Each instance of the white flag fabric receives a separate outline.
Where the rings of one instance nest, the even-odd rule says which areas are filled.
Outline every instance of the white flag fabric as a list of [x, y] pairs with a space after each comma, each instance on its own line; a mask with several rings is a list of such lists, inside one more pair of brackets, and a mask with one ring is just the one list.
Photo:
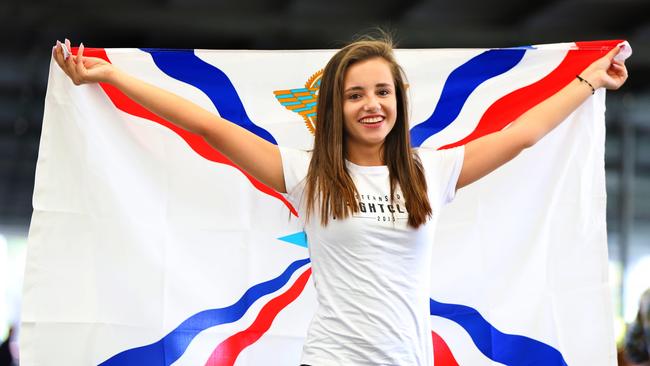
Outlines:
[[[316, 305], [306, 239], [293, 206], [283, 197], [241, 171], [201, 139], [153, 115], [109, 85], [74, 86], [53, 62], [50, 72], [34, 193], [34, 210], [29, 236], [22, 317], [21, 365], [298, 365], [305, 333]], [[433, 250], [433, 269], [431, 295], [431, 323], [435, 365], [614, 365], [616, 361], [608, 279], [605, 215], [604, 144], [605, 91], [598, 90], [556, 130], [491, 175], [460, 191], [442, 213]], [[574, 79], [585, 67], [620, 41], [597, 41], [501, 49], [396, 50], [409, 81], [412, 144], [442, 149], [460, 145], [503, 127]], [[102, 57], [132, 75], [180, 95], [278, 145], [306, 149], [312, 146], [316, 103], [321, 70], [335, 51], [227, 51], [132, 49], [88, 49], [86, 54]]]

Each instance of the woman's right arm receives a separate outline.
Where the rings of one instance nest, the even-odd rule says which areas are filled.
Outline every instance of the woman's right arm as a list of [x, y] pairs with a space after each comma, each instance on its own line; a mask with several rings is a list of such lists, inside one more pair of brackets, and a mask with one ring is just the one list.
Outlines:
[[281, 157], [278, 147], [249, 131], [208, 111], [193, 103], [174, 94], [140, 80], [125, 73], [102, 59], [83, 56], [83, 43], [79, 48], [77, 55], [64, 58], [62, 46], [58, 41], [53, 53], [56, 62], [76, 85], [98, 82], [104, 82], [113, 85], [129, 97], [158, 116], [188, 131], [202, 136], [208, 143], [249, 174], [279, 192], [286, 193]]

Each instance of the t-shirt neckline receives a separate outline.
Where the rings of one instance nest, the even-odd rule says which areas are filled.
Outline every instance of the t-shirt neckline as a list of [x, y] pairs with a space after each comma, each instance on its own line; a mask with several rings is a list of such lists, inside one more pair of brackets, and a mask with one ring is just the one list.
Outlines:
[[346, 159], [345, 164], [349, 171], [357, 172], [367, 174], [380, 174], [388, 172], [388, 169], [387, 165], [369, 166], [364, 166], [358, 165]]

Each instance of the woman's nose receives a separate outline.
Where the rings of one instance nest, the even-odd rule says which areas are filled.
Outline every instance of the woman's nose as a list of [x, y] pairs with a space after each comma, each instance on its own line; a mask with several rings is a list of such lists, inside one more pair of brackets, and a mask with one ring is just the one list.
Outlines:
[[364, 109], [367, 111], [376, 111], [381, 109], [381, 106], [378, 99], [373, 97], [369, 97], [364, 106]]

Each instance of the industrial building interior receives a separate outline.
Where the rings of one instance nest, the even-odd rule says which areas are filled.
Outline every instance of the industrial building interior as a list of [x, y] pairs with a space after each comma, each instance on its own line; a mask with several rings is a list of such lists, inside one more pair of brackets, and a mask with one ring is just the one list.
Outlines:
[[650, 0], [458, 0], [454, 1], [424, 0], [385, 1], [251, 0], [228, 1], [224, 0], [164, 0], [92, 2], [9, 0], [0, 4], [1, 27], [5, 36], [0, 49], [0, 270], [7, 269], [4, 280], [0, 271], [0, 292], [5, 287], [7, 306], [0, 306], [0, 341], [5, 339], [10, 325], [18, 323], [22, 274], [32, 207], [32, 197], [52, 45], [57, 39], [70, 38], [75, 44], [82, 40], [87, 47], [121, 48], [246, 49], [328, 49], [340, 47], [358, 35], [378, 26], [393, 32], [400, 48], [497, 48], [577, 41], [616, 39], [629, 41], [634, 53], [627, 63], [630, 77], [621, 90], [607, 95], [606, 127], [607, 226], [612, 296], [619, 340], [626, 324], [634, 319], [640, 294], [650, 286], [650, 15]]

